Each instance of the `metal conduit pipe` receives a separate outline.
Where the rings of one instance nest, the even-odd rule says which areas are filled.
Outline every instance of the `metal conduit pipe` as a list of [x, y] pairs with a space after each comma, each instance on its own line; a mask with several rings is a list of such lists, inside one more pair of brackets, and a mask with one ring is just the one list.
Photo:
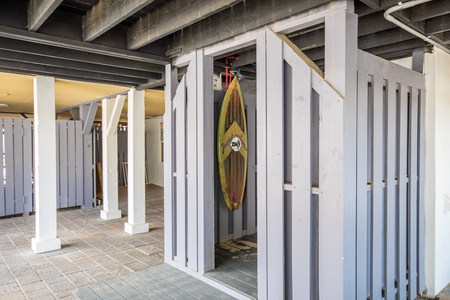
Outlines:
[[439, 48], [444, 51], [448, 54], [450, 54], [450, 49], [438, 42], [428, 37], [412, 28], [398, 20], [394, 17], [391, 14], [397, 11], [405, 9], [424, 3], [432, 1], [433, 0], [415, 0], [405, 3], [399, 2], [397, 5], [392, 7], [385, 11], [384, 18], [388, 21], [393, 23], [406, 31], [427, 42]]

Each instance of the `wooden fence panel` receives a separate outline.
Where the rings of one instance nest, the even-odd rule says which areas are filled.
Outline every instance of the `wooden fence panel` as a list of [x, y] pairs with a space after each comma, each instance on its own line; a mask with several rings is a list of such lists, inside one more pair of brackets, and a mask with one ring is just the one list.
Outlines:
[[[357, 210], [357, 298], [384, 299], [413, 299], [424, 290], [424, 254], [423, 239], [424, 229], [423, 188], [424, 152], [422, 144], [424, 136], [423, 120], [424, 116], [422, 93], [425, 87], [424, 75], [401, 67], [360, 51], [358, 59], [358, 110], [358, 139], [360, 139], [365, 125], [364, 114], [373, 119], [373, 128], [368, 127], [369, 137], [367, 157], [362, 153], [366, 151], [364, 141], [358, 140], [358, 179]], [[359, 177], [366, 163], [368, 167], [368, 181], [372, 181], [368, 189], [371, 193], [371, 201], [367, 207], [367, 214], [365, 204], [367, 200], [362, 188], [364, 180]], [[366, 84], [369, 88], [369, 103], [373, 102], [373, 112], [369, 107], [365, 114], [366, 92]], [[366, 262], [364, 252], [369, 255], [370, 266]], [[366, 269], [368, 276], [362, 276]], [[366, 286], [367, 292], [363, 293]]]
[[0, 216], [5, 216], [30, 212], [33, 210], [32, 193], [32, 129], [30, 120], [14, 119], [9, 118], [7, 119], [0, 119], [0, 147], [3, 164], [0, 174], [1, 181], [0, 188]]

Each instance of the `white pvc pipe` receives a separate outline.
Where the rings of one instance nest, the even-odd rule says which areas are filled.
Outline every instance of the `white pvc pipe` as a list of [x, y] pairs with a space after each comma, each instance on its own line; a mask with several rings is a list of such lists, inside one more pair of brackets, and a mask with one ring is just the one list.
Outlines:
[[433, 0], [415, 0], [405, 3], [399, 2], [397, 5], [392, 7], [385, 11], [384, 16], [386, 20], [395, 24], [406, 31], [427, 42], [439, 48], [449, 54], [450, 54], [450, 49], [428, 37], [419, 32], [405, 24], [401, 22], [391, 15], [394, 12], [405, 9], [424, 3], [432, 1]]

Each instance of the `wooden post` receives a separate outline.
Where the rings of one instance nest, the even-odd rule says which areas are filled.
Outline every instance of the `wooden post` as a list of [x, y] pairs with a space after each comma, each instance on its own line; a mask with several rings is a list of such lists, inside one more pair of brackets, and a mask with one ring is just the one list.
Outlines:
[[213, 98], [213, 78], [212, 74], [213, 68], [213, 61], [212, 57], [204, 56], [204, 51], [197, 51], [197, 110], [198, 163], [198, 238], [198, 271], [202, 274], [210, 270], [214, 269], [214, 184], [214, 143], [213, 121], [214, 115], [213, 107], [214, 103]]
[[104, 99], [102, 102], [102, 140], [103, 144], [102, 148], [103, 164], [103, 208], [101, 212], [101, 218], [107, 220], [121, 218], [121, 212], [118, 205], [118, 158], [117, 151], [118, 147], [117, 142], [117, 127], [118, 123], [125, 99], [125, 95], [117, 95], [116, 100], [110, 99]]
[[[321, 206], [320, 209], [331, 209], [330, 214], [333, 218], [325, 220], [320, 225], [325, 224], [320, 231], [324, 235], [320, 242], [321, 251], [319, 260], [320, 266], [321, 297], [325, 299], [355, 299], [356, 281], [355, 273], [356, 263], [356, 254], [355, 250], [356, 240], [356, 115], [357, 69], [356, 61], [357, 53], [357, 15], [345, 9], [327, 15], [325, 19], [325, 40], [326, 44], [325, 57], [325, 80], [344, 98], [343, 109], [343, 115], [333, 123], [334, 135], [343, 135], [342, 147], [343, 158], [342, 169], [337, 172], [338, 178], [343, 178], [342, 182], [330, 182], [330, 187], [335, 195], [340, 195], [340, 199], [328, 199], [333, 202], [333, 206]], [[334, 240], [338, 240], [338, 244], [328, 244]], [[328, 188], [321, 185], [321, 189]]]
[[61, 248], [61, 243], [59, 238], [57, 238], [57, 216], [56, 205], [57, 189], [56, 184], [57, 180], [56, 173], [56, 133], [55, 110], [54, 83], [54, 78], [38, 76], [34, 80], [34, 108], [35, 116], [34, 120], [35, 158], [35, 197], [36, 219], [36, 237], [32, 239], [32, 249], [35, 253], [39, 253], [56, 250]]
[[149, 228], [149, 224], [145, 222], [145, 104], [144, 99], [145, 91], [136, 91], [133, 87], [128, 94], [128, 221], [125, 225], [125, 233], [134, 234], [148, 232]]

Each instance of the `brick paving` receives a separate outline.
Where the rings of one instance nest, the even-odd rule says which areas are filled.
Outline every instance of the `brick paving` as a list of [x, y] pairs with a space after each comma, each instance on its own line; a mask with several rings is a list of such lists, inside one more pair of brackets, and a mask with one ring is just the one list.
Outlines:
[[150, 232], [133, 236], [124, 232], [124, 224], [127, 220], [127, 187], [119, 187], [119, 205], [123, 215], [121, 219], [107, 221], [100, 219], [100, 212], [101, 206], [94, 208], [64, 210], [58, 212], [58, 233], [62, 246], [61, 250], [36, 255], [31, 249], [31, 240], [35, 235], [35, 215], [6, 218], [0, 219], [0, 299], [74, 299], [72, 292], [83, 286], [103, 281], [150, 267], [163, 262], [163, 188], [152, 185], [146, 185], [146, 219], [150, 226]]

